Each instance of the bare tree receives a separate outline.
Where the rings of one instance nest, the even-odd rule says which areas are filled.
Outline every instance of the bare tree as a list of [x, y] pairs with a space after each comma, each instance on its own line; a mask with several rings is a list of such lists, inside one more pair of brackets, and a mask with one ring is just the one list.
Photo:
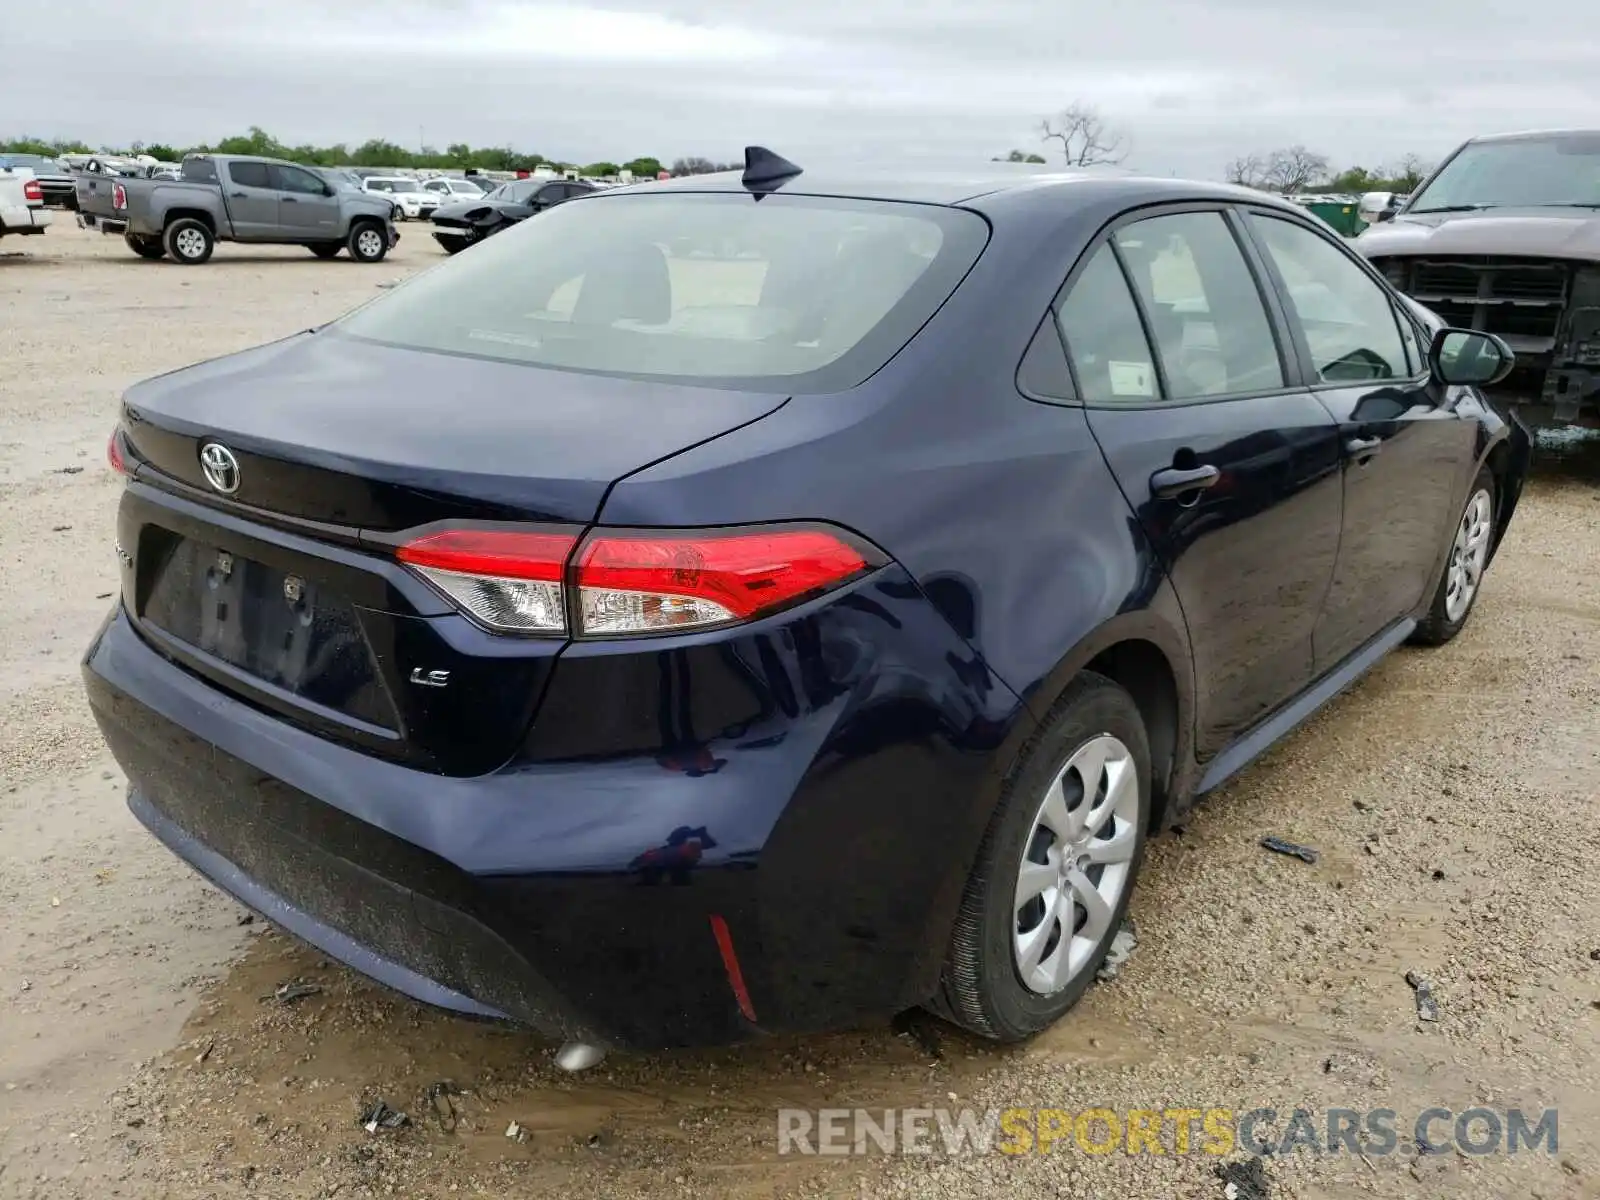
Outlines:
[[1085, 166], [1121, 163], [1128, 155], [1128, 144], [1124, 135], [1108, 125], [1096, 108], [1075, 101], [1055, 116], [1043, 119], [1041, 123], [1041, 141], [1059, 141], [1067, 166]]
[[1384, 172], [1398, 190], [1405, 192], [1413, 192], [1431, 172], [1432, 166], [1418, 154], [1409, 153], [1401, 157], [1397, 164]]
[[737, 169], [740, 164], [721, 164], [700, 156], [692, 156], [675, 160], [669, 172], [675, 177], [699, 175]]
[[1267, 157], [1262, 179], [1263, 184], [1285, 195], [1298, 192], [1311, 182], [1325, 178], [1329, 170], [1329, 161], [1325, 156], [1309, 151], [1303, 144], [1272, 151]]
[[1232, 160], [1225, 165], [1224, 170], [1226, 180], [1233, 184], [1250, 187], [1261, 187], [1266, 164], [1262, 156], [1255, 154], [1248, 154]]

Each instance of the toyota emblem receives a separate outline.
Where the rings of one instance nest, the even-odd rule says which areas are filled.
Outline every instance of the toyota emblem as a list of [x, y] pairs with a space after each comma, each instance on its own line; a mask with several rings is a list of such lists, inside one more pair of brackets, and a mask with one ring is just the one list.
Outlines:
[[237, 491], [240, 484], [240, 471], [237, 459], [228, 448], [218, 442], [209, 442], [202, 445], [200, 452], [200, 460], [205, 477], [212, 487], [223, 494], [232, 494]]

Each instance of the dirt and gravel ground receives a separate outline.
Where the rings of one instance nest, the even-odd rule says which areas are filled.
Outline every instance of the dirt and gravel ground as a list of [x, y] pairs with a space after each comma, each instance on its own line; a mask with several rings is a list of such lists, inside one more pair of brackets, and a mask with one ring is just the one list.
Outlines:
[[[381, 284], [442, 259], [415, 225], [388, 264], [319, 263], [301, 251], [222, 249], [204, 269], [142, 262], [120, 244], [60, 222], [43, 239], [0, 243], [0, 1197], [657, 1196], [1224, 1197], [1211, 1155], [1087, 1155], [1067, 1140], [1048, 1155], [807, 1157], [777, 1154], [777, 1107], [1277, 1108], [1339, 1108], [1396, 1110], [1401, 1148], [1365, 1157], [1300, 1150], [1265, 1164], [1271, 1196], [1600, 1197], [1600, 497], [1600, 451], [1546, 457], [1467, 632], [1443, 651], [1403, 650], [1152, 850], [1134, 906], [1140, 943], [1118, 980], [1096, 987], [1076, 1013], [1028, 1048], [997, 1052], [929, 1021], [726, 1051], [616, 1059], [578, 1078], [553, 1071], [548, 1044], [518, 1032], [463, 1022], [396, 998], [254, 922], [146, 837], [122, 807], [122, 783], [79, 696], [77, 658], [112, 599], [115, 484], [101, 456], [120, 390], [135, 379], [297, 330], [369, 298]], [[1559, 1107], [1559, 1152], [1418, 1154], [1408, 1131], [1420, 1111]], [[369, 1136], [356, 1122], [365, 1102], [381, 1097], [411, 1115], [410, 1127]], [[1319, 848], [1315, 866], [1259, 849], [1268, 832]], [[1419, 1022], [1407, 971], [1432, 981], [1440, 1020]], [[455, 1084], [453, 1133], [425, 1092], [444, 1079]], [[292, 979], [322, 990], [290, 1004], [261, 999]]]

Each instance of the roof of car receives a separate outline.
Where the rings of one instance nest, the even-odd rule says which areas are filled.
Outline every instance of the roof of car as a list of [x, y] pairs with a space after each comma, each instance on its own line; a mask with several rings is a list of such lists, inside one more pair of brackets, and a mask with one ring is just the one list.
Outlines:
[[[1210, 199], [1283, 204], [1277, 198], [1257, 190], [1224, 183], [1151, 177], [1119, 168], [1095, 167], [1065, 170], [999, 162], [965, 170], [879, 169], [852, 171], [806, 170], [777, 189], [788, 193], [946, 205], [959, 205], [982, 199], [1022, 201], [1079, 189], [1102, 196], [1112, 192], [1153, 203], [1168, 199]], [[660, 191], [701, 192], [740, 192], [745, 190], [738, 170], [658, 181], [648, 181], [606, 190], [607, 195]]]
[[1555, 137], [1580, 137], [1591, 138], [1600, 137], [1600, 129], [1561, 128], [1557, 129], [1527, 130], [1475, 136], [1468, 140], [1472, 143], [1501, 142], [1540, 139]]

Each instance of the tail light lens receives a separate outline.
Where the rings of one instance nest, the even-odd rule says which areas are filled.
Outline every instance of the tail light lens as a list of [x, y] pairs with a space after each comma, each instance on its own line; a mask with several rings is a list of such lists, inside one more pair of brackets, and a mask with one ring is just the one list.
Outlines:
[[562, 582], [565, 565], [578, 540], [572, 534], [517, 530], [451, 530], [428, 535], [403, 545], [396, 554], [465, 612], [492, 629], [531, 634], [565, 634], [566, 620]]
[[699, 628], [749, 620], [836, 587], [869, 569], [868, 553], [833, 533], [818, 529], [666, 534], [656, 531], [598, 531], [585, 541], [577, 560], [579, 630], [584, 635], [605, 636]]
[[810, 526], [671, 532], [656, 530], [596, 530], [580, 545], [572, 534], [516, 530], [453, 530], [427, 535], [402, 545], [396, 555], [471, 617], [493, 630], [548, 635], [567, 634], [569, 602], [574, 636], [609, 637], [703, 629], [749, 621], [830, 591], [884, 564], [886, 559], [874, 548], [838, 530]]
[[43, 192], [41, 184], [35, 178], [24, 181], [23, 189], [25, 201], [39, 203], [43, 203]]
[[127, 208], [127, 196], [125, 186], [120, 183], [114, 183], [112, 189], [112, 199], [114, 209], [120, 210]]
[[108, 462], [111, 468], [120, 475], [126, 476], [131, 474], [121, 446], [121, 433], [120, 429], [114, 429], [108, 441], [106, 453]]

